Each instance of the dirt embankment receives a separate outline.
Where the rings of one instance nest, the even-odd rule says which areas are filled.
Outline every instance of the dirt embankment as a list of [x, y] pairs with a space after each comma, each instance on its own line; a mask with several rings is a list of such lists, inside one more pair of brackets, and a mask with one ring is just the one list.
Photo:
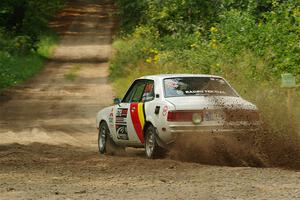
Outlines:
[[[61, 34], [61, 40], [53, 55], [41, 73], [23, 85], [13, 88], [1, 96], [0, 113], [0, 199], [178, 199], [300, 199], [300, 172], [273, 168], [228, 167], [224, 166], [203, 165], [195, 163], [180, 162], [169, 158], [154, 161], [145, 159], [143, 150], [129, 150], [126, 156], [99, 156], [97, 149], [97, 131], [95, 127], [95, 115], [99, 109], [110, 104], [113, 94], [111, 86], [107, 83], [108, 67], [107, 61], [111, 53], [112, 32], [116, 29], [114, 16], [115, 8], [111, 1], [98, 1], [79, 0], [70, 2], [67, 6], [50, 25]], [[210, 143], [207, 139], [203, 138], [198, 156], [192, 146], [188, 146], [185, 159], [191, 157], [191, 161], [201, 158], [203, 163], [218, 164], [212, 162], [211, 151], [207, 148]], [[237, 164], [226, 157], [218, 158], [221, 164], [230, 161], [228, 165], [244, 165], [246, 161], [237, 159]]]

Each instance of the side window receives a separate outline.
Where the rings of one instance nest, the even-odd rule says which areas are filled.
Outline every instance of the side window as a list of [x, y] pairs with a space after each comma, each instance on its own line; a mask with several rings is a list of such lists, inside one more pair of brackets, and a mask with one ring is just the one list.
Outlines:
[[153, 100], [155, 96], [154, 91], [154, 81], [148, 80], [137, 80], [139, 81], [135, 81], [127, 92], [125, 96], [122, 101], [123, 103], [138, 102], [144, 102]]
[[138, 102], [141, 100], [142, 94], [144, 90], [145, 84], [145, 82], [141, 81], [137, 81], [135, 82], [134, 82], [132, 86], [131, 86], [129, 90], [126, 94], [122, 101], [123, 103]]
[[150, 101], [154, 99], [154, 82], [152, 81], [147, 83], [146, 84], [145, 88], [142, 98], [142, 102]]
[[138, 82], [134, 82], [130, 88], [129, 91], [128, 90], [125, 96], [122, 101], [124, 103], [129, 103], [132, 96], [135, 91], [138, 84]]
[[141, 82], [142, 83], [137, 84], [136, 90], [135, 90], [134, 94], [131, 99], [131, 102], [141, 102], [142, 97], [145, 86], [145, 83]]

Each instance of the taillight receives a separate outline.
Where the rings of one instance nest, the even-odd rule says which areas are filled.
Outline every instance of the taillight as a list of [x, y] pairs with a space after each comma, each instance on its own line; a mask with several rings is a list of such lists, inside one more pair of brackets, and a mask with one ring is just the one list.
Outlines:
[[167, 117], [167, 121], [175, 121], [176, 116], [176, 112], [172, 111], [169, 111]]
[[167, 121], [192, 121], [193, 119], [193, 115], [196, 113], [200, 115], [201, 116], [203, 116], [203, 112], [199, 111], [169, 111], [167, 117]]

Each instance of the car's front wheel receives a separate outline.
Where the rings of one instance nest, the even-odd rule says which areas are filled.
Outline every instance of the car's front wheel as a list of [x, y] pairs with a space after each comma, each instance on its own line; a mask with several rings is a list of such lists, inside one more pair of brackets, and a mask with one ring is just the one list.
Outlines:
[[106, 138], [109, 132], [108, 128], [105, 122], [101, 122], [99, 129], [98, 140], [98, 146], [100, 154], [104, 154], [106, 151]]
[[147, 157], [151, 159], [159, 158], [164, 156], [166, 152], [166, 150], [160, 147], [157, 142], [157, 137], [155, 133], [155, 131], [156, 131], [154, 126], [150, 125], [151, 126], [148, 126], [145, 132], [145, 152]]
[[120, 146], [116, 145], [112, 138], [111, 138], [109, 129], [106, 123], [102, 121], [99, 127], [98, 142], [98, 146], [100, 154], [102, 154], [106, 153], [110, 155], [120, 154], [125, 153], [125, 148]]

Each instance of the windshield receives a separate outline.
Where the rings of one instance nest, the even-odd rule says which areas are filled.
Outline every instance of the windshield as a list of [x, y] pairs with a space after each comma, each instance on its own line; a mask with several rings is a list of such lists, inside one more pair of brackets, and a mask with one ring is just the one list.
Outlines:
[[237, 95], [231, 87], [227, 84], [225, 80], [221, 78], [209, 77], [177, 77], [175, 78], [170, 78], [164, 79], [164, 83], [165, 97], [170, 97], [193, 96], [202, 96], [206, 95], [217, 96], [237, 96]]

